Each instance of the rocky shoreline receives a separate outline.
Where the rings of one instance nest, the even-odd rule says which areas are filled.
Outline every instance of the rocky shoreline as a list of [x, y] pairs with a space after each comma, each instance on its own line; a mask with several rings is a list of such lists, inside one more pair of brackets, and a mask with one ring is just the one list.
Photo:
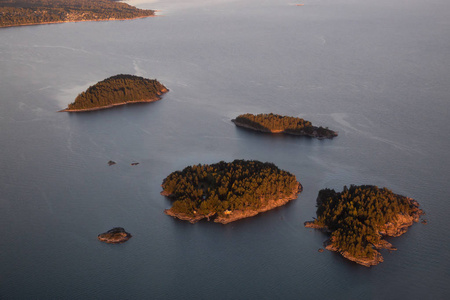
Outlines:
[[[415, 223], [419, 222], [420, 216], [425, 214], [423, 210], [419, 208], [419, 203], [411, 198], [406, 198], [414, 208], [414, 209], [411, 215], [406, 215], [402, 213], [397, 214], [393, 221], [385, 224], [379, 228], [380, 242], [377, 244], [372, 244], [373, 248], [377, 250], [386, 249], [390, 251], [398, 250], [392, 244], [383, 239], [385, 237], [397, 237], [407, 232], [407, 229]], [[348, 252], [336, 246], [332, 237], [324, 242], [325, 249], [339, 253], [345, 258], [361, 265], [368, 267], [376, 265], [384, 261], [383, 257], [379, 251], [375, 251], [375, 255], [373, 258], [355, 257]], [[321, 226], [314, 223], [314, 221], [308, 221], [303, 224], [307, 228], [319, 229], [320, 230], [327, 233], [332, 233], [326, 226]]]
[[232, 122], [237, 126], [265, 133], [280, 133], [297, 136], [305, 136], [320, 139], [327, 139], [325, 138], [331, 139], [334, 137], [338, 136], [338, 133], [330, 130], [331, 133], [328, 135], [320, 135], [317, 130], [320, 127], [312, 126], [314, 129], [312, 133], [308, 133], [304, 131], [298, 132], [294, 132], [283, 130], [274, 130], [258, 128], [252, 126], [238, 121], [239, 120], [233, 119], [230, 121]]
[[[193, 224], [205, 218], [209, 221], [213, 219], [215, 223], [227, 224], [238, 220], [254, 216], [260, 213], [265, 212], [284, 205], [293, 200], [298, 198], [298, 194], [302, 192], [303, 188], [299, 182], [297, 188], [290, 196], [279, 199], [272, 199], [267, 201], [266, 205], [256, 210], [236, 210], [231, 212], [227, 215], [216, 216], [216, 212], [206, 215], [200, 214], [197, 216], [193, 217], [183, 213], [176, 213], [169, 209], [164, 210], [164, 213], [170, 216], [183, 220], [188, 221]], [[166, 196], [171, 196], [165, 192], [161, 192], [161, 195]]]
[[[110, 105], [92, 108], [84, 109], [71, 109], [67, 108], [59, 111], [57, 112], [84, 112], [100, 110], [114, 107], [119, 106], [130, 104], [139, 103], [148, 103], [155, 102], [162, 99], [161, 97], [157, 97], [159, 98], [152, 99], [135, 101], [131, 101], [119, 103], [115, 103]], [[167, 88], [166, 90], [162, 91], [162, 93], [164, 93], [168, 92]]]
[[[0, 28], [6, 28], [22, 26], [28, 26], [45, 25], [56, 24], [67, 23], [88, 22], [94, 22], [115, 21], [120, 21], [133, 20], [151, 17], [156, 17], [156, 15], [149, 15], [147, 16], [141, 16], [129, 18], [112, 18], [96, 19], [76, 20], [67, 20], [61, 21], [30, 23], [18, 24], [4, 25], [0, 26]], [[152, 10], [156, 12], [158, 11], [156, 10]]]

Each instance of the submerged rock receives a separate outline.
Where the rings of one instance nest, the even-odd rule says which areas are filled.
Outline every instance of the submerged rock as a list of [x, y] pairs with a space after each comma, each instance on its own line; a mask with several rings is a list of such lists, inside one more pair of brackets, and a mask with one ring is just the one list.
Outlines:
[[110, 243], [121, 243], [125, 242], [131, 238], [132, 236], [131, 234], [126, 232], [123, 227], [116, 227], [104, 233], [98, 235], [98, 239], [103, 242]]

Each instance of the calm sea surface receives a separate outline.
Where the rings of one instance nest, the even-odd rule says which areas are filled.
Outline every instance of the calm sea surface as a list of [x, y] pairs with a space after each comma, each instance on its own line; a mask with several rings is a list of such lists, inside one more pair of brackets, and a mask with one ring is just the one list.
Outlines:
[[[445, 299], [450, 292], [450, 169], [450, 1], [444, 0], [316, 0], [292, 1], [279, 0], [149, 1], [137, 5], [142, 8], [160, 9], [159, 17], [128, 21], [72, 23], [0, 29], [0, 299]], [[191, 164], [230, 161], [236, 159], [267, 160], [296, 175], [305, 188], [298, 199], [283, 207], [258, 216], [226, 225], [203, 222], [194, 225], [176, 220], [162, 213], [171, 203], [160, 194], [162, 178]], [[338, 189], [351, 184], [374, 184], [417, 199], [427, 214], [428, 225], [416, 224], [404, 236], [389, 239], [399, 250], [393, 253], [383, 252], [385, 262], [370, 269], [349, 262], [332, 252], [317, 253], [327, 235], [302, 226], [315, 215], [315, 202], [318, 191], [326, 187]], [[80, 114], [57, 113], [90, 85], [120, 72], [158, 79], [171, 90], [160, 101]], [[264, 135], [236, 128], [229, 120], [245, 112], [256, 113], [271, 112], [301, 117], [339, 132], [338, 138], [327, 140]], [[96, 235], [118, 225], [134, 235], [125, 245], [100, 244]], [[118, 163], [108, 167], [109, 159]]]

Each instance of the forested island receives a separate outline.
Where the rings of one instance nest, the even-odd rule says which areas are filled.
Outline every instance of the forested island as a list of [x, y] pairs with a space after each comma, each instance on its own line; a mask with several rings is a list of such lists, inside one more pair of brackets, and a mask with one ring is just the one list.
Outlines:
[[149, 10], [139, 9], [131, 5], [113, 0], [0, 0], [0, 27], [5, 27], [25, 25], [33, 25], [51, 23], [86, 21], [119, 20], [141, 18], [155, 15], [155, 11]]
[[368, 185], [357, 186], [351, 185], [350, 188], [345, 187], [341, 193], [331, 189], [324, 189], [319, 192], [317, 200], [317, 218], [313, 221], [304, 223], [306, 227], [320, 229], [330, 233], [331, 237], [326, 243], [326, 249], [340, 253], [343, 257], [362, 265], [369, 267], [382, 262], [383, 258], [378, 250], [382, 249], [397, 250], [390, 243], [382, 238], [386, 236], [395, 237], [406, 232], [409, 226], [418, 221], [423, 212], [416, 201], [410, 198], [396, 194], [386, 188], [380, 188]]
[[218, 163], [209, 165], [205, 164], [200, 164], [187, 167], [181, 171], [177, 171], [172, 173], [164, 179], [162, 184], [163, 190], [161, 194], [168, 197], [174, 201], [170, 209], [165, 210], [165, 214], [193, 223], [206, 218], [215, 222], [224, 224], [244, 218], [250, 217], [285, 204], [290, 201], [297, 198], [298, 194], [302, 191], [302, 187], [294, 175], [286, 171], [281, 170], [272, 163], [264, 163], [257, 161], [235, 160], [230, 163], [222, 161]]
[[297, 117], [283, 116], [271, 113], [269, 114], [261, 114], [255, 115], [246, 113], [248, 114], [243, 114], [232, 120], [233, 123], [238, 126], [243, 127], [262, 132], [273, 133], [281, 133], [293, 135], [314, 137], [320, 139], [337, 137], [337, 133], [327, 128], [313, 126], [310, 122]]
[[119, 74], [111, 77], [99, 82], [77, 96], [74, 102], [68, 105], [68, 108], [61, 111], [76, 112], [87, 111], [101, 109], [130, 103], [147, 102], [151, 102], [159, 100], [162, 94], [168, 92], [167, 88], [155, 79], [147, 79], [139, 76]]

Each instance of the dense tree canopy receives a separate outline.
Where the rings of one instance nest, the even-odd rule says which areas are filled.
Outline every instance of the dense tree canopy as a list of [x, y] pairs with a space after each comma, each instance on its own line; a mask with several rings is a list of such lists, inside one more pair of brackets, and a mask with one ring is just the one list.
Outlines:
[[297, 117], [283, 116], [271, 113], [269, 114], [261, 114], [255, 115], [246, 113], [238, 116], [236, 119], [232, 120], [236, 125], [250, 128], [256, 130], [266, 132], [282, 132], [287, 134], [313, 136], [311, 137], [331, 138], [338, 135], [337, 133], [332, 131], [327, 128], [313, 126], [310, 122]]
[[77, 96], [74, 102], [69, 105], [67, 110], [86, 110], [104, 107], [108, 107], [115, 104], [121, 104], [135, 102], [152, 101], [160, 99], [160, 95], [168, 90], [160, 83], [156, 80], [148, 79], [142, 77], [131, 75], [116, 75], [99, 82]]
[[378, 246], [381, 242], [381, 237], [380, 232], [384, 231], [385, 225], [390, 222], [395, 223], [399, 216], [413, 216], [422, 212], [418, 207], [418, 203], [407, 197], [395, 194], [386, 188], [381, 189], [375, 186], [366, 185], [360, 186], [351, 185], [350, 188], [344, 187], [343, 191], [339, 193], [331, 189], [324, 189], [319, 192], [317, 200], [317, 218], [313, 223], [319, 227], [324, 227], [331, 231], [331, 240], [336, 248], [347, 252], [354, 257], [373, 258], [377, 253], [373, 246]]
[[200, 165], [188, 166], [184, 170], [171, 173], [163, 182], [163, 194], [175, 200], [171, 209], [175, 213], [182, 213], [189, 216], [218, 214], [220, 216], [235, 210], [256, 210], [265, 205], [268, 200], [283, 198], [299, 192], [299, 185], [294, 175], [280, 169], [273, 164], [255, 161], [236, 160], [230, 163], [222, 162], [210, 165]]
[[139, 9], [124, 3], [111, 0], [0, 0], [0, 27], [56, 22], [78, 21], [97, 20], [129, 19], [154, 15], [154, 11]]

